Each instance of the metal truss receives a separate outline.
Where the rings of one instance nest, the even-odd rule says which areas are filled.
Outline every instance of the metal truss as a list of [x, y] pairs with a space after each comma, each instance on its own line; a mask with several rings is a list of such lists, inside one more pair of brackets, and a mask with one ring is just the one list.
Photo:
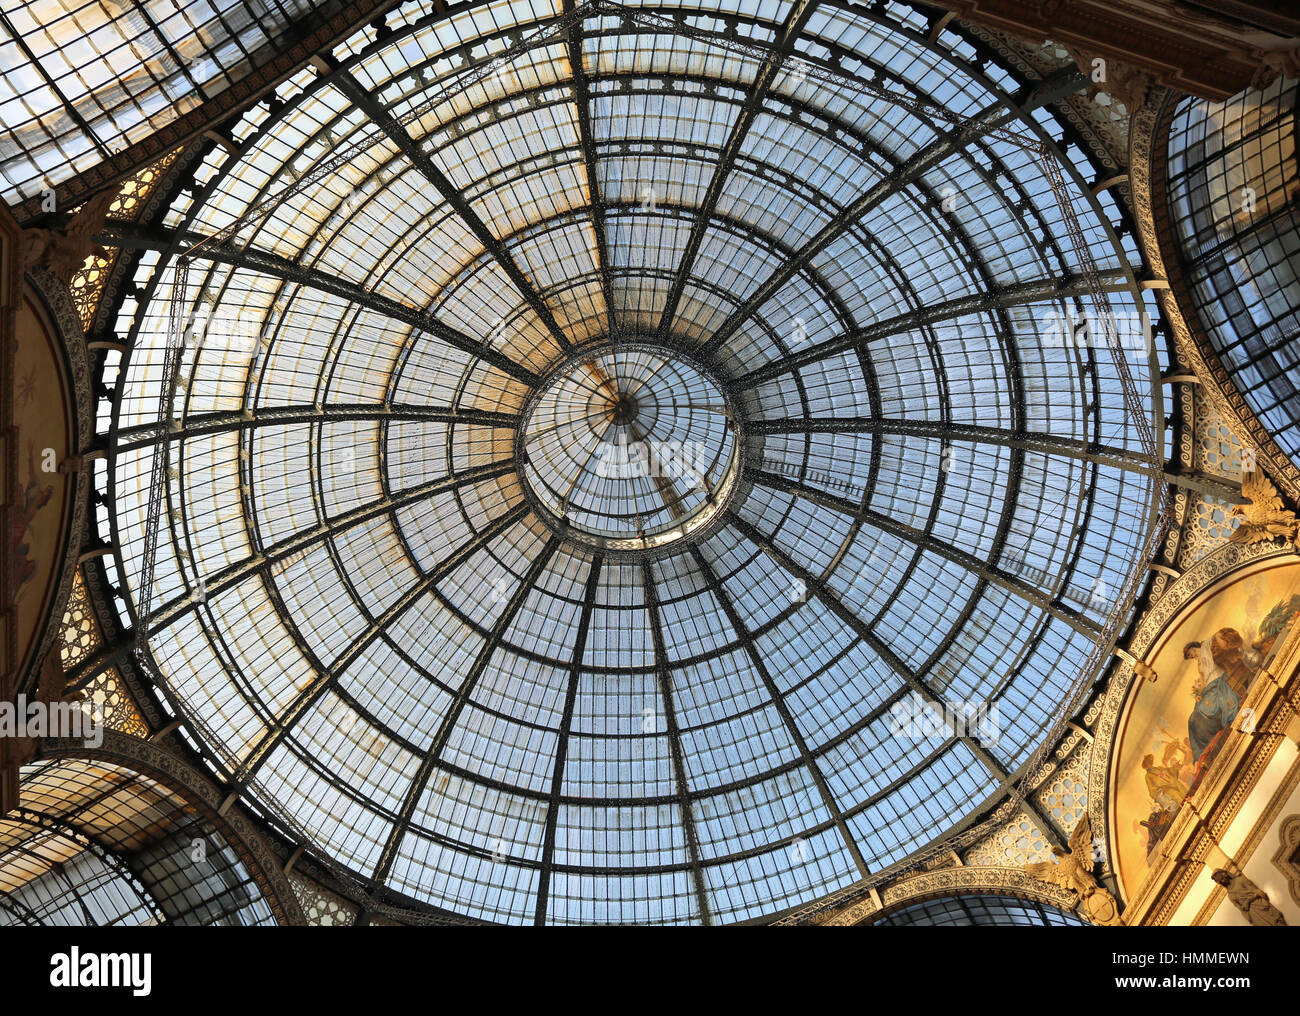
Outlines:
[[440, 582], [524, 517], [527, 512], [526, 506], [519, 505], [494, 519], [470, 541], [442, 561], [389, 606], [379, 617], [372, 619], [363, 632], [351, 640], [346, 648], [299, 694], [282, 714], [274, 719], [274, 723], [236, 771], [236, 781], [252, 780], [260, 766], [282, 741], [297, 722], [330, 686], [401, 616]]
[[741, 147], [770, 90], [777, 75], [816, 6], [816, 0], [795, 0], [775, 41], [762, 57], [758, 72], [725, 144], [697, 213], [689, 236], [680, 258], [678, 271], [665, 301], [658, 330], [660, 339], [669, 333], [685, 286], [725, 184], [738, 158]]
[[191, 243], [189, 258], [206, 260], [264, 274], [292, 284], [330, 294], [412, 326], [416, 330], [430, 334], [456, 348], [488, 363], [527, 385], [536, 384], [537, 375], [483, 342], [446, 325], [429, 312], [416, 309], [322, 270], [306, 266], [252, 247], [235, 248], [216, 243], [214, 237], [171, 234], [161, 230], [142, 231], [126, 225], [109, 223], [96, 240], [107, 246], [168, 252], [178, 243]]
[[848, 499], [818, 489], [796, 480], [756, 468], [748, 474], [755, 483], [788, 493], [797, 495], [814, 504], [825, 507], [860, 521], [867, 521], [875, 528], [958, 565], [983, 581], [1002, 588], [1043, 611], [1091, 640], [1100, 633], [1100, 626], [1058, 600], [1049, 597], [1022, 580], [973, 555], [936, 538], [927, 531], [914, 528]]
[[551, 873], [554, 867], [555, 844], [565, 769], [578, 688], [604, 562], [603, 556], [597, 553], [590, 562], [579, 623], [575, 637], [572, 658], [569, 668], [566, 690], [547, 807], [534, 924], [540, 926], [546, 923], [549, 901]]
[[439, 494], [513, 473], [516, 466], [512, 457], [424, 483], [404, 491], [364, 504], [265, 548], [261, 552], [220, 569], [204, 579], [204, 595], [196, 598], [193, 594], [178, 596], [159, 609], [156, 616], [156, 628], [166, 627], [191, 610], [202, 600], [235, 586], [256, 574], [264, 573], [279, 563], [323, 541], [374, 518]]
[[374, 96], [349, 73], [340, 70], [331, 77], [332, 83], [359, 109], [377, 125], [453, 209], [478, 240], [497, 262], [515, 287], [543, 323], [561, 349], [568, 349], [570, 342], [530, 280], [519, 267], [502, 242], [493, 234], [462, 193], [437, 167], [421, 145], [391, 115]]
[[781, 720], [788, 736], [797, 749], [802, 763], [816, 786], [824, 808], [832, 818], [848, 853], [852, 858], [860, 876], [864, 878], [870, 875], [868, 866], [818, 763], [756, 644], [753, 636], [736, 609], [734, 602], [718, 578], [715, 571], [698, 545], [692, 545], [690, 551], [696, 564], [731, 625]]
[[174, 442], [194, 437], [277, 426], [356, 420], [434, 422], [511, 429], [517, 425], [518, 417], [514, 414], [468, 408], [356, 403], [331, 403], [326, 405], [266, 407], [253, 409], [187, 414], [183, 431], [171, 431], [161, 436], [151, 424], [118, 430], [118, 451], [132, 451], [165, 438]]
[[[382, 885], [390, 872], [405, 833], [412, 824], [414, 813], [434, 771], [439, 765], [444, 751], [461, 714], [527, 597], [532, 593], [539, 577], [560, 546], [561, 538], [553, 533], [543, 548], [534, 558], [494, 625], [491, 634], [480, 648], [473, 663], [458, 689], [451, 705], [443, 716], [403, 800], [403, 804], [382, 852], [372, 878], [375, 885]], [[523, 517], [523, 510], [515, 509], [516, 520]]]
[[950, 422], [863, 417], [827, 417], [754, 420], [747, 424], [747, 432], [754, 435], [816, 433], [868, 433], [879, 436], [912, 436], [949, 442], [962, 442], [995, 445], [1048, 456], [1064, 457], [1149, 476], [1153, 474], [1149, 461], [1141, 452], [1048, 434], [1023, 433], [991, 427]]
[[677, 717], [671, 675], [665, 646], [657, 585], [649, 562], [642, 562], [641, 567], [642, 584], [645, 596], [645, 607], [651, 630], [655, 671], [669, 746], [680, 818], [685, 831], [692, 878], [699, 915], [704, 924], [711, 924], [713, 920], [702, 863], [698, 833], [691, 804], [691, 794], [681, 744], [681, 733]]

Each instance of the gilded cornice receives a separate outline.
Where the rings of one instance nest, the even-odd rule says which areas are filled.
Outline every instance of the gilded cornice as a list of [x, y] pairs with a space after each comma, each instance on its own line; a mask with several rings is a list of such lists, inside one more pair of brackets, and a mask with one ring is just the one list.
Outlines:
[[[1248, 835], [1244, 839], [1236, 853], [1242, 861], [1253, 856], [1259, 847], [1265, 833], [1277, 817], [1290, 793], [1300, 779], [1300, 756], [1298, 756], [1289, 769], [1267, 807], [1262, 810]], [[1222, 886], [1215, 884], [1213, 889], [1191, 923], [1195, 925], [1206, 925], [1220, 905], [1226, 893]], [[1275, 741], [1274, 750], [1280, 745], [1280, 741]]]
[[825, 926], [848, 926], [875, 919], [924, 900], [954, 895], [976, 895], [984, 893], [1018, 897], [1048, 904], [1064, 910], [1073, 910], [1077, 900], [1074, 894], [1058, 887], [1039, 881], [1018, 868], [996, 867], [954, 866], [936, 871], [913, 874], [872, 892], [869, 897], [823, 917], [815, 923]]

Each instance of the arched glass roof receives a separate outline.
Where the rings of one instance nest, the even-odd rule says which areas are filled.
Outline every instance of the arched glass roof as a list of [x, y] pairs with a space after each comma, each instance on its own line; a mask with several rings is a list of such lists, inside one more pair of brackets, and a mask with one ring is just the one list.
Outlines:
[[126, 145], [163, 128], [202, 101], [224, 91], [256, 68], [264, 52], [286, 29], [309, 12], [336, 8], [336, 3], [315, 4], [302, 0], [87, 0], [44, 0], [38, 3], [5, 4], [0, 19], [0, 199], [14, 204], [97, 164]]
[[1073, 913], [1041, 902], [996, 895], [972, 895], [943, 897], [914, 904], [871, 923], [883, 926], [971, 927], [980, 926], [1090, 926]]
[[1171, 211], [1195, 298], [1196, 310], [1216, 353], [1252, 410], [1292, 461], [1300, 465], [1300, 290], [1300, 152], [1297, 148], [1297, 110], [1300, 105], [1300, 80], [1280, 78], [1265, 90], [1248, 90], [1221, 104], [1186, 98], [1176, 112], [1170, 135], [1168, 191]]
[[[1109, 353], [1050, 341], [1051, 322], [1086, 292], [1041, 156], [998, 135], [963, 131], [908, 98], [966, 117], [1007, 115], [1029, 134], [1055, 123], [1008, 72], [906, 6], [822, 4], [726, 4], [719, 10], [487, 2], [440, 13], [414, 2], [297, 79], [274, 116], [260, 107], [237, 128], [238, 156], [214, 150], [147, 246], [120, 329], [131, 345], [115, 391], [111, 485], [114, 534], [125, 584], [137, 598], [170, 312], [197, 317], [180, 358], [153, 597], [152, 654], [163, 687], [232, 782], [316, 851], [395, 898], [502, 923], [737, 922], [795, 906], [899, 863], [1001, 796], [1059, 714], [1141, 552], [1152, 518], [1152, 480]], [[1133, 309], [1129, 258], [1082, 185], [1083, 156], [1072, 148], [1063, 168], [1105, 295], [1116, 309]], [[997, 729], [909, 737], [899, 711], [943, 699], [994, 707]], [[658, 470], [600, 477], [591, 462], [618, 441], [651, 446]], [[1146, 351], [1128, 351], [1144, 400], [1152, 389]]]

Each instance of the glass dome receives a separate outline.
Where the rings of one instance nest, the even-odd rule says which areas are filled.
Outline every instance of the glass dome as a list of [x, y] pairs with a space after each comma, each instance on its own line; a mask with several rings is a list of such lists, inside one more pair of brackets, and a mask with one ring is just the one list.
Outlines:
[[[769, 916], [895, 866], [1002, 798], [1096, 656], [1120, 588], [1137, 571], [1154, 514], [1153, 481], [1110, 354], [1046, 335], [1086, 291], [1042, 157], [1004, 137], [954, 128], [951, 118], [1004, 115], [1035, 137], [1056, 123], [989, 54], [903, 5], [727, 4], [720, 10], [490, 2], [454, 12], [410, 2], [295, 81], [280, 110], [258, 109], [238, 126], [239, 155], [214, 150], [168, 212], [163, 250], [143, 256], [112, 417], [111, 504], [117, 560], [133, 617], [144, 563], [145, 522], [172, 310], [188, 322], [171, 416], [150, 642], [160, 685], [225, 777], [283, 827], [391, 903], [510, 923], [726, 923]], [[1105, 296], [1116, 309], [1133, 308], [1131, 258], [1084, 185], [1072, 155], [1061, 163]], [[907, 734], [900, 713], [933, 702], [983, 703], [995, 727]], [[1157, 389], [1145, 350], [1128, 353], [1144, 400]]]
[[710, 523], [719, 513], [735, 486], [740, 467], [739, 417], [720, 383], [678, 351], [617, 341], [597, 344], [564, 361], [543, 381], [522, 413], [516, 453], [525, 492], [531, 494], [541, 517], [562, 528], [563, 534], [607, 549], [646, 549], [663, 546]]

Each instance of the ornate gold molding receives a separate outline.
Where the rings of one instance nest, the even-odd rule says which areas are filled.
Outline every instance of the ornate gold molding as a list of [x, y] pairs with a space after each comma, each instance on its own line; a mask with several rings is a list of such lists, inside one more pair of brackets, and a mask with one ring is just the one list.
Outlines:
[[1300, 814], [1292, 814], [1285, 818], [1279, 831], [1280, 846], [1271, 861], [1287, 877], [1290, 896], [1296, 903], [1300, 905]]
[[1166, 0], [1047, 0], [934, 0], [936, 6], [955, 12], [964, 20], [986, 25], [1029, 40], [1049, 37], [1064, 44], [1081, 46], [1107, 60], [1126, 63], [1164, 85], [1209, 98], [1226, 99], [1273, 66], [1275, 59], [1263, 66], [1267, 55], [1294, 42], [1294, 20], [1276, 14], [1265, 31], [1255, 17], [1249, 30], [1232, 16], [1199, 8], [1199, 18], [1190, 18], [1186, 9]]
[[[1276, 819], [1284, 804], [1300, 781], [1300, 757], [1299, 755], [1282, 780], [1269, 803], [1261, 812], [1250, 831], [1235, 852], [1235, 857], [1227, 859], [1235, 866], [1247, 864], [1259, 847], [1267, 830]], [[1211, 892], [1191, 923], [1195, 925], [1206, 925], [1222, 903], [1226, 891], [1222, 887], [1216, 886]], [[1293, 895], [1298, 887], [1292, 886]]]
[[[1215, 585], [1239, 569], [1264, 559], [1297, 554], [1294, 545], [1226, 543], [1200, 560], [1169, 585], [1138, 622], [1127, 646], [1128, 654], [1137, 659], [1145, 659], [1157, 638], [1174, 619]], [[1129, 663], [1121, 663], [1113, 673], [1099, 702], [1099, 711], [1094, 728], [1094, 742], [1088, 780], [1088, 806], [1093, 828], [1105, 830], [1108, 857], [1116, 856], [1116, 834], [1110, 812], [1118, 734], [1124, 710], [1141, 680]], [[1124, 885], [1119, 885], [1121, 900], [1127, 896]]]

